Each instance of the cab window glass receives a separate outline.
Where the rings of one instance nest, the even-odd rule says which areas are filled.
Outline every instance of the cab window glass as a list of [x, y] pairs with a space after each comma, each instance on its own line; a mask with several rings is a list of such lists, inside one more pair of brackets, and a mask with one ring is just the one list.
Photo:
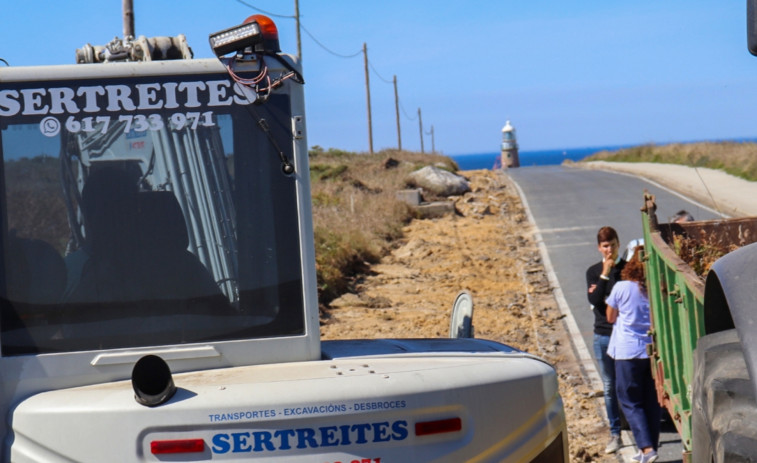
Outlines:
[[[289, 100], [284, 94], [253, 110], [242, 105], [196, 107], [191, 111], [173, 108], [117, 114], [101, 113], [19, 118], [2, 125], [3, 234], [2, 331], [3, 355], [157, 345], [303, 333], [304, 325], [299, 249], [295, 178], [282, 174], [277, 148], [283, 146], [291, 159], [291, 144]], [[256, 122], [265, 117], [271, 130], [265, 134]]]

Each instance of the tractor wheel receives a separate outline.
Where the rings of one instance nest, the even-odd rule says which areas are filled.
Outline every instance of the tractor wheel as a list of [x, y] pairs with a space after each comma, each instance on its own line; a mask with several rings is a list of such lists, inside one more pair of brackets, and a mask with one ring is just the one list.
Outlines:
[[724, 463], [757, 462], [757, 404], [755, 400], [755, 391], [746, 368], [744, 356], [736, 330], [732, 329], [701, 337], [694, 352], [694, 366], [692, 398], [692, 463]]

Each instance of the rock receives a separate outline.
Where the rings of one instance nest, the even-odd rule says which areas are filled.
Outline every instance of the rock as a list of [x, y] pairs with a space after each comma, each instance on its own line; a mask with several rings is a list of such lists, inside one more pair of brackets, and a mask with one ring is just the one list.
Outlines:
[[420, 189], [406, 189], [404, 190], [397, 191], [395, 195], [397, 199], [406, 203], [412, 206], [419, 206], [422, 202], [422, 198], [421, 194]]
[[444, 196], [461, 195], [471, 190], [470, 185], [467, 180], [462, 177], [434, 166], [427, 166], [408, 175], [407, 181], [410, 185], [422, 188], [438, 196]]
[[453, 202], [447, 201], [434, 201], [436, 202], [425, 203], [415, 207], [416, 214], [420, 218], [428, 219], [433, 218], [442, 217], [446, 215], [455, 213], [455, 206]]
[[398, 160], [390, 157], [386, 159], [383, 163], [383, 167], [386, 169], [396, 168], [400, 163]]
[[393, 306], [392, 301], [388, 298], [378, 296], [380, 297], [368, 297], [365, 306], [369, 308], [387, 308]]
[[333, 308], [352, 307], [364, 307], [365, 303], [362, 301], [358, 295], [350, 293], [345, 293], [340, 297], [330, 302], [330, 306]]
[[403, 246], [399, 248], [394, 252], [394, 256], [398, 258], [404, 258], [415, 257], [414, 254], [426, 244], [424, 240], [418, 239], [413, 239]]

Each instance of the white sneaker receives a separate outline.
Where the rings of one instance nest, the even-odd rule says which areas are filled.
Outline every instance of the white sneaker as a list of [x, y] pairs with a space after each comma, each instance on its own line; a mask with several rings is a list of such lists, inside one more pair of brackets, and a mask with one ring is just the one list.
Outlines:
[[642, 454], [639, 463], [651, 463], [655, 462], [658, 458], [658, 455], [656, 451], [652, 450], [650, 452], [646, 454]]
[[641, 450], [640, 450], [632, 457], [631, 457], [630, 461], [636, 463], [640, 462], [643, 454]]
[[617, 452], [622, 446], [622, 441], [620, 435], [612, 435], [610, 440], [607, 445], [605, 449], [605, 454], [611, 454]]

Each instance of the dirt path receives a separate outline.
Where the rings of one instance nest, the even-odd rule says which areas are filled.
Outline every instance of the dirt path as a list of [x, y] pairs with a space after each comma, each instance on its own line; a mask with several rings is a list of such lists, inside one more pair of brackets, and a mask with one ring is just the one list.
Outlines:
[[568, 422], [571, 460], [577, 462], [617, 460], [601, 454], [609, 431], [601, 416], [602, 399], [597, 399], [581, 372], [566, 328], [546, 276], [533, 236], [533, 226], [529, 223], [515, 188], [503, 174], [487, 170], [463, 172], [471, 183], [472, 191], [456, 199], [457, 214], [435, 219], [416, 220], [404, 228], [405, 237], [394, 251], [371, 269], [371, 274], [359, 282], [356, 293], [346, 295], [334, 301], [322, 317], [322, 338], [330, 339], [398, 337], [447, 337], [452, 304], [460, 291], [467, 290], [472, 294], [475, 309], [473, 323], [476, 337], [494, 340], [542, 356], [557, 367]]

